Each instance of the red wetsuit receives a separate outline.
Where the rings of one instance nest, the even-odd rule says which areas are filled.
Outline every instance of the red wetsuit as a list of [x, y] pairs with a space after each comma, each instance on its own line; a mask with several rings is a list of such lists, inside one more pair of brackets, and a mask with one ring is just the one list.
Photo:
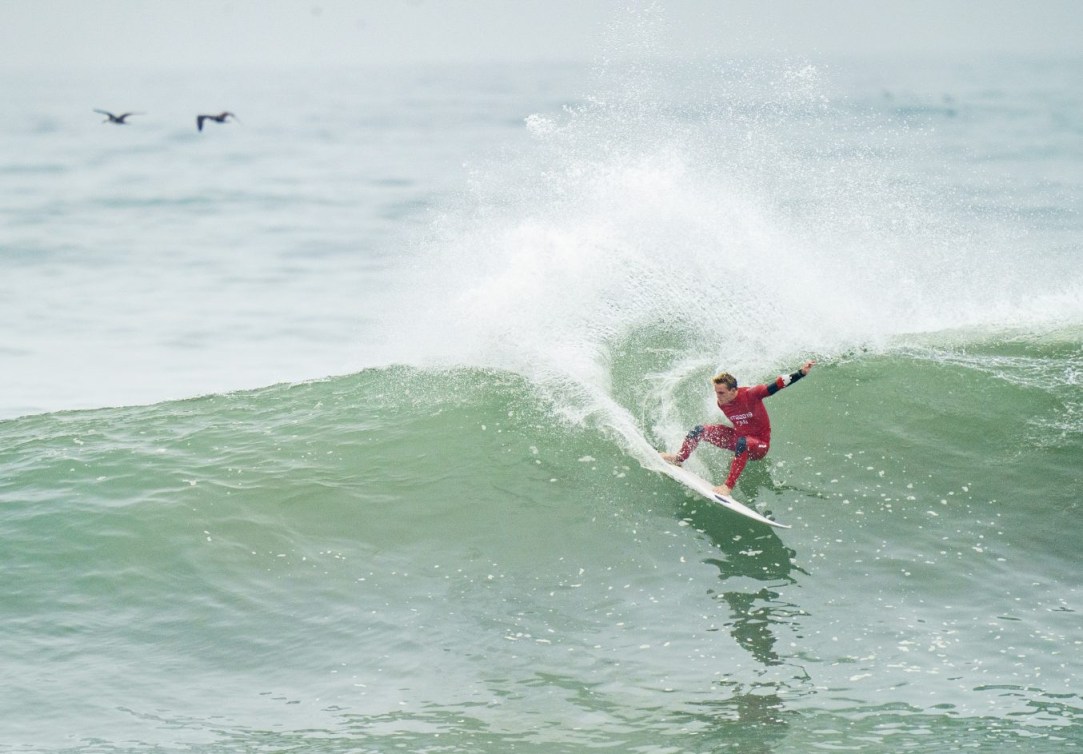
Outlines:
[[688, 433], [677, 455], [677, 463], [683, 463], [702, 439], [735, 453], [725, 485], [733, 488], [749, 459], [758, 460], [766, 456], [769, 450], [771, 430], [770, 422], [763, 400], [805, 375], [798, 371], [790, 375], [777, 377], [772, 383], [738, 388], [736, 397], [728, 403], [718, 405], [733, 425], [718, 424], [697, 426]]

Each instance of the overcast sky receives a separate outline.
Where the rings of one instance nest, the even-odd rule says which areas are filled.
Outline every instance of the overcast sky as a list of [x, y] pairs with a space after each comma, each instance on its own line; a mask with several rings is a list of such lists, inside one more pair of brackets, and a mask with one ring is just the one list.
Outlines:
[[[119, 66], [293, 66], [447, 61], [594, 60], [600, 56], [650, 53], [671, 56], [736, 56], [752, 54], [817, 57], [876, 52], [963, 55], [995, 53], [1080, 54], [1083, 41], [1083, 0], [0, 0], [0, 68]], [[648, 49], [611, 40], [636, 39], [627, 32], [646, 17], [660, 29]]]

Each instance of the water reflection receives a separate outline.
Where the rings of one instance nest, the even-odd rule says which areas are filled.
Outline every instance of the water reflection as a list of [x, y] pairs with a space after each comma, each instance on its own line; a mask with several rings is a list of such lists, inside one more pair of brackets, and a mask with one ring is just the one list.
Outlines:
[[[757, 661], [762, 679], [754, 684], [742, 684], [730, 678], [722, 681], [719, 698], [695, 703], [697, 711], [691, 715], [709, 731], [703, 738], [704, 751], [713, 751], [711, 742], [733, 746], [736, 738], [741, 740], [736, 749], [743, 752], [770, 752], [787, 735], [789, 715], [784, 698], [812, 693], [807, 670], [793, 661], [781, 644], [780, 635], [797, 635], [800, 623], [810, 613], [783, 597], [807, 572], [796, 564], [796, 551], [785, 543], [776, 530], [748, 520], [707, 502], [697, 501], [685, 503], [680, 514], [684, 521], [704, 535], [713, 546], [713, 553], [702, 561], [718, 570], [719, 587], [707, 590], [710, 598], [726, 605], [729, 617], [725, 625], [733, 641]], [[743, 488], [743, 498], [752, 500], [749, 489]], [[768, 668], [776, 671], [770, 680], [766, 677]]]
[[723, 693], [720, 699], [697, 703], [694, 711], [683, 714], [686, 725], [697, 730], [697, 735], [686, 739], [681, 751], [701, 752], [734, 751], [743, 754], [768, 754], [775, 751], [789, 736], [791, 719], [796, 713], [787, 711], [785, 700], [774, 683], [743, 685], [733, 682], [722, 682]]
[[727, 624], [735, 641], [765, 667], [782, 664], [784, 659], [777, 650], [778, 637], [776, 632], [779, 627], [794, 627], [809, 614], [797, 605], [783, 600], [779, 588], [797, 584], [797, 575], [808, 574], [793, 562], [797, 553], [784, 543], [775, 530], [743, 519], [735, 514], [707, 503], [695, 503], [685, 511], [685, 521], [709, 538], [718, 553], [703, 560], [718, 569], [721, 588], [707, 590], [710, 597], [727, 603], [731, 618]]

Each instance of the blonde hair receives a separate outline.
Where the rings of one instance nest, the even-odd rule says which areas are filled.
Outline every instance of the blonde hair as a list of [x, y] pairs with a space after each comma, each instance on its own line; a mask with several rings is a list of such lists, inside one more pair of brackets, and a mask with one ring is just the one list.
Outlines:
[[712, 383], [716, 385], [724, 384], [731, 390], [736, 389], [738, 384], [736, 378], [728, 372], [721, 372], [712, 378]]

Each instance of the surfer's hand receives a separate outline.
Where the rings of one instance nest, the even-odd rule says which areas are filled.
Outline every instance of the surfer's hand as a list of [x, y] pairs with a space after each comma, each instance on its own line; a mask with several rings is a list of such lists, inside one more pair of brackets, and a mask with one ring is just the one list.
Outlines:
[[732, 490], [728, 485], [723, 484], [713, 488], [713, 491], [717, 494], [727, 497], [731, 494]]
[[813, 360], [808, 360], [801, 366], [800, 370], [803, 375], [807, 375], [816, 362]]

